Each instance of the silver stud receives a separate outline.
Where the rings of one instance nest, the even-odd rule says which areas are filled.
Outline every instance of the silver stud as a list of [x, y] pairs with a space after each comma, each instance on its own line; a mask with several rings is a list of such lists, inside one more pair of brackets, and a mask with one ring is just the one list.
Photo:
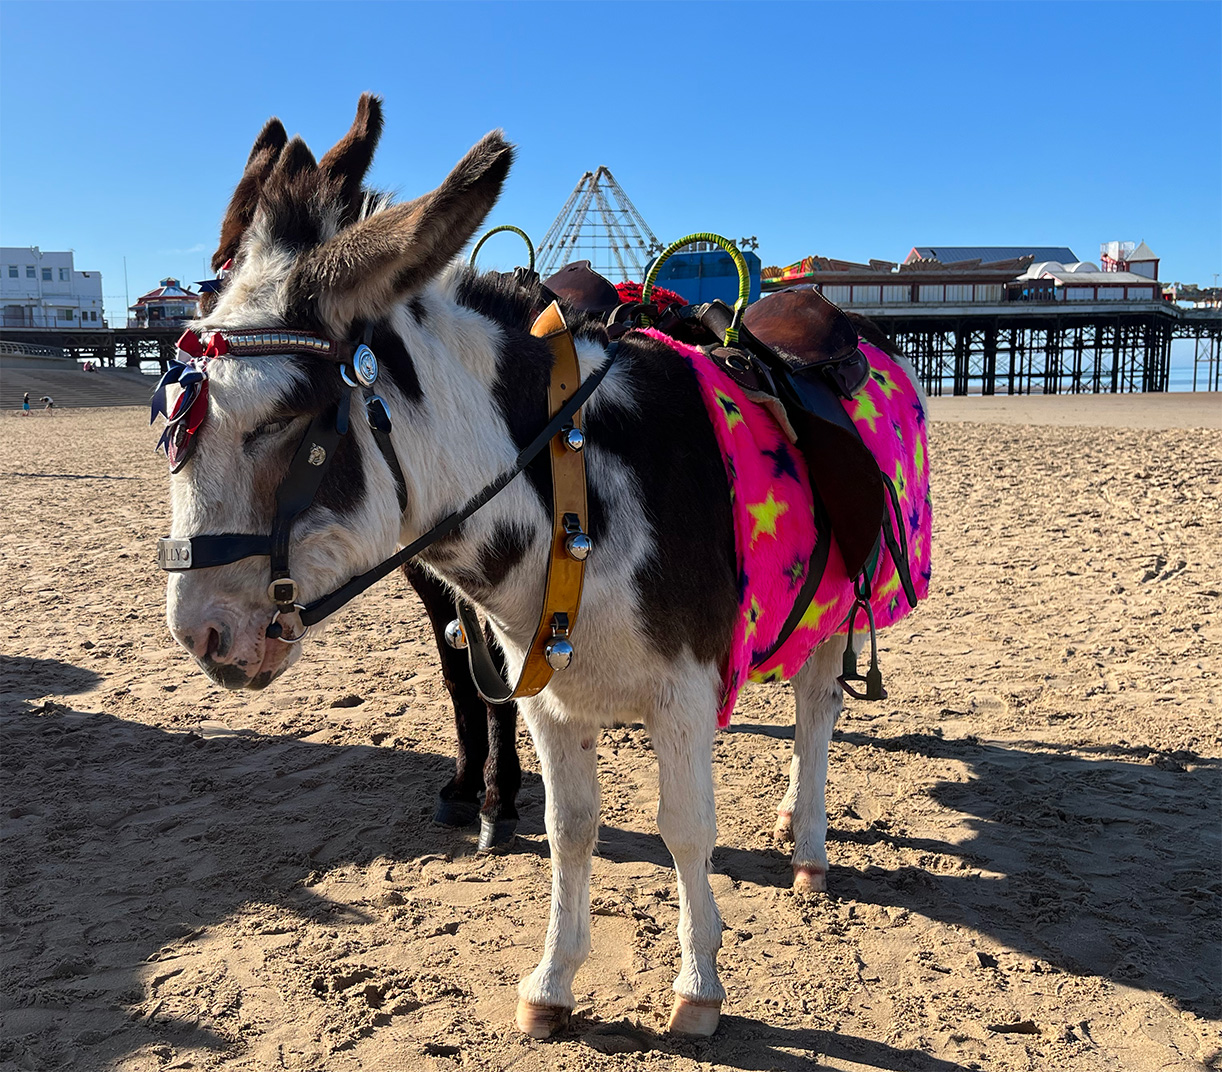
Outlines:
[[307, 460], [310, 465], [315, 466], [320, 466], [326, 461], [327, 455], [325, 448], [317, 444], [312, 444]]
[[468, 644], [464, 629], [460, 620], [456, 619], [448, 623], [445, 629], [444, 634], [447, 645], [453, 649], [459, 650], [466, 649]]
[[362, 343], [355, 350], [352, 363], [355, 375], [362, 385], [368, 387], [373, 385], [377, 378], [379, 370], [376, 358], [372, 350], [366, 345]]
[[582, 430], [576, 427], [571, 427], [563, 431], [564, 444], [570, 451], [579, 452], [584, 448], [585, 442], [585, 436]]
[[581, 561], [586, 560], [592, 551], [593, 546], [591, 538], [583, 532], [578, 532], [567, 537], [565, 544], [566, 551], [574, 560]]
[[549, 666], [555, 671], [567, 669], [572, 663], [574, 656], [574, 649], [571, 643], [562, 637], [556, 637], [546, 643], [544, 651], [545, 658]]

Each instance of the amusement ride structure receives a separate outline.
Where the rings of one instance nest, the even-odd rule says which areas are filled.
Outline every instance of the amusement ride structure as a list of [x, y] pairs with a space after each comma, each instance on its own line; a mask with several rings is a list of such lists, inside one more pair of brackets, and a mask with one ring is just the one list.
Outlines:
[[607, 166], [599, 166], [596, 171], [584, 173], [540, 244], [538, 254], [540, 275], [545, 278], [566, 264], [579, 259], [588, 259], [593, 269], [614, 282], [643, 279], [649, 260], [664, 248]]

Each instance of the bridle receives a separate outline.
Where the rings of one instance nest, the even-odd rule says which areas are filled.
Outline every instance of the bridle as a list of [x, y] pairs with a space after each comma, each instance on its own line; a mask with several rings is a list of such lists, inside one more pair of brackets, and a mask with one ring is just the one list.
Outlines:
[[[165, 384], [186, 382], [189, 389], [167, 415], [166, 445], [173, 473], [186, 464], [207, 411], [207, 363], [226, 356], [297, 355], [320, 357], [337, 363], [342, 381], [353, 390], [343, 392], [338, 403], [314, 417], [300, 441], [277, 492], [271, 531], [266, 534], [207, 534], [184, 538], [164, 537], [158, 541], [158, 566], [170, 572], [209, 568], [265, 555], [269, 558], [268, 596], [276, 609], [265, 631], [268, 638], [291, 644], [303, 640], [311, 628], [449, 533], [491, 500], [551, 444], [556, 521], [540, 626], [516, 685], [508, 685], [494, 669], [473, 609], [459, 602], [459, 622], [451, 623], [454, 645], [468, 647], [478, 688], [491, 703], [541, 692], [552, 670], [565, 668], [573, 656], [568, 639], [580, 601], [583, 564], [592, 546], [586, 531], [584, 461], [576, 478], [572, 472], [584, 445], [579, 412], [616, 360], [618, 344], [611, 344], [604, 363], [582, 382], [572, 337], [555, 302], [538, 316], [532, 331], [548, 342], [556, 359], [552, 385], [565, 388], [559, 397], [549, 390], [550, 420], [519, 454], [512, 466], [415, 540], [378, 565], [308, 604], [299, 603], [299, 586], [289, 569], [289, 547], [294, 523], [313, 502], [349, 425], [352, 396], [362, 390], [367, 423], [396, 483], [401, 515], [407, 504], [406, 482], [392, 443], [390, 413], [385, 401], [371, 390], [380, 370], [370, 345], [373, 325], [367, 326], [361, 343], [337, 342], [309, 332], [243, 328], [212, 333], [207, 343], [189, 329], [178, 342], [181, 360], [174, 363], [154, 394], [154, 416], [165, 411]], [[565, 489], [578, 483], [581, 507], [560, 512]], [[557, 472], [571, 475], [557, 483]]]

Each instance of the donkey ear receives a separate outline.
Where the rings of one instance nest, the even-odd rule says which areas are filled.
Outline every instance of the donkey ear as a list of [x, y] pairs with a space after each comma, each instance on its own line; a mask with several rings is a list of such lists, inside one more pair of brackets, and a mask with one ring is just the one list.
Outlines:
[[319, 168], [336, 187], [349, 219], [354, 218], [360, 206], [361, 185], [370, 166], [382, 131], [383, 121], [381, 98], [365, 92], [359, 99], [356, 116], [348, 133], [319, 161]]
[[345, 330], [354, 319], [378, 315], [405, 295], [424, 286], [440, 272], [476, 232], [495, 203], [512, 162], [514, 150], [499, 131], [493, 131], [472, 148], [437, 190], [416, 200], [391, 207], [345, 229], [301, 261], [288, 282], [289, 309], [297, 316], [310, 316], [312, 304], [330, 328]]
[[285, 129], [278, 118], [273, 117], [267, 122], [254, 142], [243, 175], [236, 188], [222, 223], [220, 241], [211, 261], [213, 271], [217, 271], [236, 254], [244, 233], [253, 218], [263, 185], [270, 173], [287, 141]]
[[300, 136], [294, 136], [281, 151], [266, 180], [269, 191], [274, 187], [284, 188], [289, 186], [302, 174], [315, 171], [317, 166], [314, 156]]

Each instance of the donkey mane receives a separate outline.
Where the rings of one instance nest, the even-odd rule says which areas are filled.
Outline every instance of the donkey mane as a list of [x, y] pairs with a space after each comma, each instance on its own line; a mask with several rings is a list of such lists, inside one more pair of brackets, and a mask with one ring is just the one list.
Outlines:
[[[525, 284], [516, 274], [491, 271], [481, 272], [469, 266], [455, 268], [455, 298], [460, 304], [506, 328], [527, 331], [540, 310], [554, 298], [537, 279]], [[574, 336], [605, 346], [608, 338], [598, 315], [576, 310], [562, 300], [566, 321]]]

